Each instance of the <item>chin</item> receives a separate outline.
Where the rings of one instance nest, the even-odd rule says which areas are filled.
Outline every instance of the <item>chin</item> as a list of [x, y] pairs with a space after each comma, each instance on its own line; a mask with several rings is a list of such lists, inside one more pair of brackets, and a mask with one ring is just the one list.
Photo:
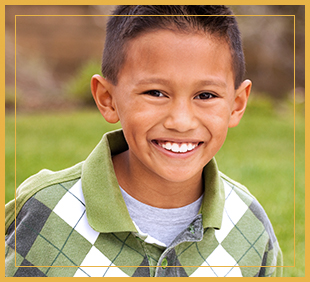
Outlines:
[[[185, 172], [180, 171], [182, 170], [176, 169], [178, 170], [173, 170], [168, 173], [162, 174], [159, 176], [169, 182], [174, 183], [183, 183], [189, 181], [195, 177], [196, 176], [197, 178], [197, 174], [191, 173], [189, 175], [188, 170]], [[199, 175], [201, 175], [200, 173]]]

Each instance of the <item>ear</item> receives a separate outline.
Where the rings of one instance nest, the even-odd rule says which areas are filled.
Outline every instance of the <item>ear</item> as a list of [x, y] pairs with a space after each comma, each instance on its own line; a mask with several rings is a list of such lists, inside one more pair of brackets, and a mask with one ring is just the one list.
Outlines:
[[249, 95], [250, 95], [251, 88], [253, 83], [249, 80], [244, 80], [236, 91], [235, 96], [234, 103], [233, 107], [229, 124], [229, 128], [234, 127], [238, 125], [245, 111]]
[[93, 97], [100, 112], [107, 122], [111, 123], [115, 123], [119, 121], [119, 118], [116, 109], [115, 109], [113, 96], [111, 94], [112, 84], [100, 75], [94, 75], [91, 80], [91, 90]]

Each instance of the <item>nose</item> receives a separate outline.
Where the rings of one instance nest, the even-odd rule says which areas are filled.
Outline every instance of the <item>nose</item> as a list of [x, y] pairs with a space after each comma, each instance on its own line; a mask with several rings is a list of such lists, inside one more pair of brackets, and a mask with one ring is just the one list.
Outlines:
[[198, 127], [199, 122], [195, 114], [195, 112], [190, 102], [191, 101], [175, 101], [177, 102], [171, 104], [169, 111], [166, 118], [164, 122], [164, 127], [167, 129], [174, 130], [180, 132], [186, 132], [194, 129]]

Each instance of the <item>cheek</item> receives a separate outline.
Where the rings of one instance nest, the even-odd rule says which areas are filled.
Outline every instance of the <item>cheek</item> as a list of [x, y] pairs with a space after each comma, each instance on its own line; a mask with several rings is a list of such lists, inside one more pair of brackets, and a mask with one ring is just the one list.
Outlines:
[[147, 116], [147, 112], [144, 112], [140, 111], [133, 107], [134, 108], [127, 108], [124, 112], [123, 110], [120, 118], [120, 122], [126, 139], [128, 144], [129, 144], [133, 147], [139, 147], [143, 146], [143, 142], [140, 141], [145, 140], [147, 132], [148, 132], [150, 127], [151, 127], [151, 123], [152, 119], [151, 118]]
[[200, 113], [201, 121], [210, 131], [211, 132], [218, 132], [227, 131], [229, 122], [231, 117], [230, 108], [226, 105], [215, 105], [214, 107], [206, 109], [201, 110]]
[[213, 146], [214, 150], [218, 150], [223, 144], [225, 141], [227, 135], [229, 122], [230, 120], [230, 115], [229, 111], [225, 110], [227, 111], [209, 110], [207, 116], [205, 113], [203, 122], [204, 126], [207, 130], [209, 135], [209, 146]]
[[137, 99], [134, 101], [128, 101], [128, 103], [123, 103], [121, 107], [119, 107], [119, 113], [120, 121], [122, 125], [123, 129], [130, 127], [131, 130], [138, 131], [147, 131], [151, 127], [158, 123], [162, 120], [163, 112], [162, 107], [158, 107], [150, 105], [143, 103]]

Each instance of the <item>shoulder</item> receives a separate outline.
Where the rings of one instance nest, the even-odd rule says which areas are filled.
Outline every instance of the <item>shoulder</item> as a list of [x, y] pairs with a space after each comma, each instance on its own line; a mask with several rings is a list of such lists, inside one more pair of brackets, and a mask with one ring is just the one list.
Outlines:
[[[218, 230], [216, 236], [220, 238], [225, 237], [226, 233], [233, 229], [235, 230], [233, 239], [240, 238], [239, 242], [243, 241], [250, 246], [251, 250], [253, 249], [261, 261], [263, 266], [273, 266], [282, 265], [282, 253], [277, 240], [274, 230], [266, 212], [262, 206], [246, 187], [230, 178], [221, 172], [220, 177], [223, 183], [225, 194], [225, 201], [223, 217], [223, 223], [227, 226], [223, 226], [223, 230]], [[267, 276], [267, 272], [274, 275], [280, 271], [273, 268], [270, 271], [264, 268], [261, 269], [260, 275]], [[231, 225], [231, 227], [226, 227]]]
[[48, 205], [52, 202], [57, 200], [57, 197], [61, 197], [65, 192], [68, 189], [81, 177], [83, 161], [72, 167], [59, 171], [54, 172], [50, 170], [45, 169], [34, 175], [30, 177], [21, 184], [18, 188], [16, 192], [16, 202], [15, 199], [8, 203], [5, 208], [5, 227], [7, 231], [7, 229], [15, 219], [15, 209], [16, 211], [16, 216], [20, 212], [23, 206], [36, 194], [36, 198], [40, 199], [40, 202]]
[[248, 195], [248, 197], [253, 198], [255, 198], [254, 197], [246, 187], [240, 183], [232, 179], [223, 173], [219, 171], [220, 178], [224, 181], [224, 183], [228, 184], [229, 186], [234, 187]]
[[231, 202], [234, 202], [234, 206], [238, 205], [238, 209], [242, 209], [241, 207], [242, 205], [244, 210], [248, 211], [254, 215], [256, 219], [260, 221], [266, 230], [268, 234], [272, 241], [275, 241], [276, 239], [271, 223], [266, 212], [262, 206], [257, 200], [250, 192], [245, 186], [233, 180], [224, 174], [220, 172], [220, 176], [223, 181], [224, 185], [226, 203], [231, 197]]
[[[23, 266], [43, 265], [53, 265], [54, 261], [57, 266], [57, 258], [62, 249], [69, 240], [74, 240], [73, 246], [79, 246], [86, 242], [83, 236], [77, 236], [78, 233], [85, 222], [80, 217], [79, 220], [80, 224], [79, 228], [72, 229], [72, 221], [80, 216], [79, 212], [85, 214], [85, 209], [76, 203], [81, 199], [81, 183], [80, 178], [77, 178], [51, 184], [41, 189], [32, 195], [24, 204], [16, 216], [16, 220], [9, 225], [6, 232], [5, 241], [5, 271], [7, 276], [46, 276], [49, 268], [38, 268], [34, 267], [25, 269]], [[80, 248], [76, 248], [72, 257], [76, 257]], [[69, 268], [65, 268], [69, 276], [73, 270]], [[66, 256], [66, 263], [71, 259]], [[75, 202], [70, 198], [77, 198]], [[63, 256], [60, 261], [63, 261]]]
[[[224, 174], [220, 172], [220, 176], [224, 183], [225, 195], [226, 201], [232, 192], [232, 191], [238, 196], [237, 198], [241, 200], [247, 207], [255, 216], [255, 217], [261, 221], [268, 231], [271, 227], [272, 229], [271, 224], [269, 219], [263, 207], [244, 185], [240, 184], [240, 183], [233, 180]], [[272, 237], [274, 237], [273, 230], [268, 234]]]

